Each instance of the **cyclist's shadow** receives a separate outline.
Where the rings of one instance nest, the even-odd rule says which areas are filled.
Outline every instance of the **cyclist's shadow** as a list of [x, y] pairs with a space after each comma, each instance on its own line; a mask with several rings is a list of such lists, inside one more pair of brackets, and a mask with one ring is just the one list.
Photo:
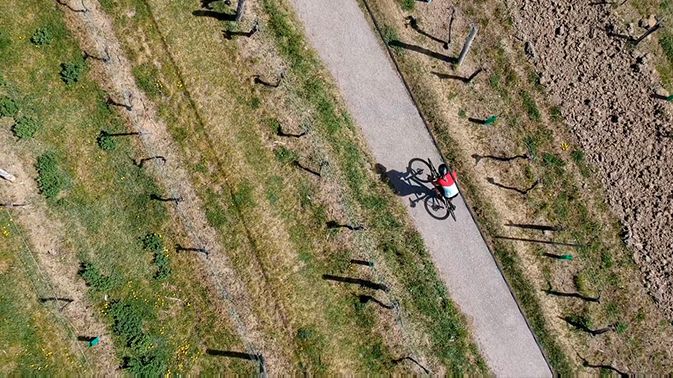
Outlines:
[[384, 166], [377, 163], [375, 167], [376, 171], [380, 176], [381, 180], [387, 183], [396, 194], [402, 197], [409, 197], [410, 206], [415, 207], [417, 203], [422, 201], [432, 194], [432, 189], [414, 178], [408, 171], [402, 172], [395, 170], [389, 170]]

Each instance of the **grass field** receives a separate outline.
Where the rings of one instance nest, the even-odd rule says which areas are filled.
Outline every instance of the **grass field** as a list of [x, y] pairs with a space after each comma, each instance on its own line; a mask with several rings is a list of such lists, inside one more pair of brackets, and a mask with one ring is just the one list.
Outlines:
[[[459, 18], [480, 24], [479, 42], [475, 44], [465, 65], [459, 71], [418, 54], [396, 48], [392, 50], [421, 107], [445, 156], [459, 169], [467, 197], [487, 235], [491, 246], [537, 337], [556, 372], [569, 375], [581, 368], [583, 357], [592, 362], [603, 361], [644, 371], [661, 371], [669, 368], [666, 348], [670, 335], [670, 328], [639, 283], [639, 274], [619, 236], [619, 227], [600, 197], [601, 189], [584, 161], [584, 153], [573, 145], [571, 136], [565, 131], [559, 111], [549, 104], [532, 69], [526, 62], [523, 51], [503, 37], [513, 34], [507, 10], [493, 2], [452, 2], [459, 10]], [[430, 46], [427, 38], [403, 25], [407, 7], [397, 0], [368, 0], [382, 30], [383, 39], [396, 39], [422, 46]], [[565, 229], [546, 239], [578, 244], [578, 248], [527, 244], [507, 241], [496, 236], [511, 236], [545, 240], [542, 234], [519, 232], [505, 226], [507, 222], [559, 225]], [[422, 30], [432, 33], [444, 28], [446, 13], [431, 13], [417, 7], [412, 15], [416, 16]], [[551, 289], [569, 292], [577, 291], [587, 296], [601, 295], [601, 305], [544, 295], [543, 290]], [[475, 163], [474, 153], [481, 155], [511, 156], [524, 153], [531, 157], [530, 162], [515, 164], [485, 162]], [[543, 184], [525, 196], [505, 192], [487, 184], [486, 177], [493, 177], [511, 186], [525, 189], [538, 179]], [[468, 74], [483, 66], [484, 72], [469, 85], [449, 80], [439, 81], [431, 72]], [[469, 27], [458, 23], [454, 25], [453, 46], [448, 52], [435, 43], [433, 49], [449, 56], [457, 55]], [[563, 316], [595, 329], [612, 323], [617, 331], [598, 337], [593, 337], [565, 323]], [[467, 121], [467, 117], [485, 118], [493, 113], [499, 117], [493, 127], [477, 127]], [[544, 255], [573, 255], [572, 263], [550, 258]], [[662, 333], [662, 339], [653, 339], [649, 333], [653, 328]]]
[[[296, 53], [304, 44], [285, 8], [274, 2], [263, 3], [264, 8], [251, 7], [249, 12], [260, 18], [267, 32], [246, 42], [224, 42], [219, 35], [223, 28], [246, 30], [247, 24], [240, 26], [192, 16], [197, 7], [191, 2], [115, 1], [105, 5], [127, 37], [125, 44], [136, 65], [136, 81], [161, 83], [145, 89], [151, 95], [157, 86], [166, 92], [154, 97], [176, 140], [180, 143], [194, 173], [195, 186], [208, 205], [210, 223], [221, 231], [239, 271], [251, 287], [264, 288], [256, 307], [261, 314], [270, 305], [276, 306], [283, 321], [282, 333], [275, 336], [303, 371], [323, 373], [354, 371], [382, 372], [394, 368], [390, 361], [409, 350], [421, 353], [441, 369], [466, 370], [479, 360], [458, 315], [451, 306], [433, 270], [422, 263], [429, 259], [416, 235], [405, 222], [400, 207], [381, 206], [394, 200], [371, 172], [362, 168], [367, 161], [352, 125], [328, 87], [301, 79], [304, 75], [323, 76], [314, 58], [308, 59]], [[378, 293], [329, 284], [320, 277], [325, 273], [386, 281], [403, 301], [404, 316], [414, 320], [410, 337], [395, 337], [397, 323], [391, 314], [360, 302], [357, 295]], [[273, 81], [279, 67], [287, 67], [285, 82], [278, 91], [254, 89], [250, 84], [250, 76], [264, 72], [264, 78]], [[344, 222], [365, 222], [372, 231], [358, 236], [325, 228], [327, 222], [334, 219]], [[293, 142], [275, 137], [279, 125], [285, 130], [301, 130], [302, 124], [310, 126], [310, 137]], [[349, 264], [350, 258], [376, 258], [378, 270], [374, 272]], [[295, 167], [294, 161], [317, 170], [325, 160], [329, 162], [320, 180]], [[430, 295], [408, 296], [411, 290], [437, 293]], [[443, 297], [444, 306], [426, 299]], [[430, 344], [417, 334], [430, 333]], [[137, 12], [131, 20], [126, 16], [131, 8]], [[418, 323], [419, 316], [431, 320], [425, 324]], [[140, 47], [135, 41], [142, 39], [148, 43]], [[339, 187], [340, 182], [348, 183], [348, 188]]]
[[[89, 69], [82, 60], [80, 49], [63, 24], [62, 11], [52, 2], [34, 0], [0, 5], [0, 23], [4, 40], [1, 47], [0, 68], [3, 79], [1, 92], [18, 103], [19, 112], [15, 117], [30, 116], [40, 121], [41, 127], [30, 140], [17, 140], [6, 147], [16, 150], [24, 167], [36, 166], [38, 186], [47, 199], [48, 211], [62, 228], [63, 235], [46, 235], [62, 239], [64, 264], [74, 273], [81, 263], [80, 275], [89, 288], [90, 309], [108, 323], [117, 349], [118, 365], [127, 367], [131, 372], [153, 374], [225, 368], [244, 373], [255, 367], [242, 363], [217, 361], [202, 358], [204, 345], [217, 344], [220, 348], [241, 349], [240, 341], [231, 333], [227, 318], [221, 316], [191, 259], [176, 255], [172, 248], [176, 231], [164, 204], [149, 200], [149, 195], [159, 191], [154, 181], [133, 165], [129, 156], [136, 155], [137, 149], [132, 139], [117, 138], [114, 150], [104, 151], [96, 142], [101, 130], [122, 131], [126, 128], [121, 118], [105, 104], [106, 97], [89, 75]], [[29, 40], [38, 29], [47, 30], [51, 36], [49, 44], [37, 45]], [[142, 238], [153, 233], [160, 234], [160, 245], [143, 246]], [[84, 69], [78, 74], [79, 67], [65, 72], [62, 63], [74, 63]], [[52, 367], [57, 375], [68, 373], [68, 365]], [[37, 334], [48, 331], [53, 324], [37, 326]], [[26, 350], [38, 358], [39, 348]], [[27, 367], [17, 365], [16, 373]]]
[[[250, 6], [243, 26], [192, 15], [199, 6], [192, 1], [104, 0], [100, 3], [110, 15], [134, 68], [136, 82], [155, 103], [179, 148], [210, 225], [217, 229], [224, 248], [245, 285], [268, 349], [278, 356], [276, 371], [317, 374], [411, 372], [417, 367], [393, 361], [411, 355], [436, 372], [483, 372], [487, 370], [461, 317], [439, 279], [420, 238], [410, 226], [403, 208], [376, 175], [356, 130], [315, 57], [308, 50], [302, 36], [285, 2], [267, 1]], [[107, 96], [100, 88], [101, 79], [91, 60], [84, 62], [79, 47], [64, 25], [62, 11], [53, 2], [30, 0], [19, 5], [0, 4], [0, 67], [2, 82], [0, 108], [16, 119], [31, 116], [17, 128], [12, 146], [25, 167], [36, 167], [37, 181], [51, 215], [61, 228], [66, 261], [87, 285], [92, 310], [109, 325], [119, 365], [141, 375], [185, 372], [250, 374], [256, 367], [251, 361], [204, 356], [205, 348], [238, 352], [245, 350], [192, 254], [176, 254], [173, 247], [185, 232], [165, 202], [150, 201], [150, 194], [162, 193], [162, 188], [130, 159], [142, 155], [141, 145], [132, 137], [101, 137], [101, 132], [128, 132], [128, 127], [118, 111], [105, 104]], [[327, 282], [325, 274], [365, 279], [391, 287], [389, 293]], [[223, 41], [221, 29], [246, 30], [254, 18], [260, 18], [263, 30], [251, 40]], [[277, 91], [251, 86], [251, 76], [257, 74], [272, 81], [282, 68], [286, 75]], [[367, 232], [357, 233], [326, 227], [329, 222], [365, 224]], [[278, 128], [290, 133], [308, 126], [308, 137], [293, 139], [278, 138]], [[397, 301], [401, 310], [389, 310], [361, 299], [371, 295], [385, 304]], [[374, 260], [374, 269], [351, 264], [350, 259]], [[320, 178], [297, 167], [297, 163], [320, 172]], [[217, 3], [217, 10], [230, 13], [234, 10]], [[19, 360], [15, 372], [26, 366]], [[55, 373], [67, 373], [66, 365]]]

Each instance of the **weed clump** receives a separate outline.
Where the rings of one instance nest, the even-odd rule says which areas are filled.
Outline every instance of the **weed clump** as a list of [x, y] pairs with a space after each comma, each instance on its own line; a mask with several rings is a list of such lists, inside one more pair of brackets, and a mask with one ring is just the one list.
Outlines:
[[139, 300], [130, 300], [126, 299], [113, 302], [107, 312], [113, 323], [112, 330], [130, 350], [130, 356], [124, 357], [124, 365], [132, 374], [140, 376], [162, 376], [168, 368], [168, 354], [162, 343], [157, 344], [153, 342], [155, 338], [144, 331], [144, 320], [151, 320], [155, 317], [149, 304]]
[[53, 36], [52, 31], [47, 28], [38, 28], [33, 34], [30, 39], [31, 43], [37, 46], [48, 45], [53, 41]]
[[417, 0], [401, 0], [401, 8], [405, 11], [413, 11], [415, 7], [415, 1]]
[[83, 74], [86, 68], [86, 64], [84, 60], [80, 59], [80, 60], [73, 62], [65, 63], [61, 63], [61, 68], [60, 75], [61, 79], [65, 84], [69, 86], [74, 84], [78, 82]]
[[33, 117], [27, 116], [19, 119], [12, 127], [12, 131], [15, 136], [20, 139], [28, 139], [32, 138], [41, 127], [41, 125], [38, 120]]
[[103, 275], [97, 267], [93, 263], [89, 262], [82, 262], [78, 273], [84, 280], [87, 286], [91, 287], [99, 291], [107, 291], [111, 289], [114, 285], [114, 281], [111, 277]]
[[102, 130], [97, 139], [97, 144], [102, 150], [107, 151], [111, 151], [117, 148], [117, 143], [115, 139], [106, 132]]
[[154, 275], [154, 278], [158, 280], [163, 280], [168, 278], [171, 274], [170, 261], [166, 253], [161, 236], [155, 233], [149, 233], [142, 237], [141, 241], [143, 249], [150, 251], [154, 254], [154, 258], [153, 262], [157, 270]]
[[0, 32], [0, 51], [1, 51], [7, 48], [11, 44], [11, 40], [7, 34], [5, 32], [1, 31]]
[[19, 109], [17, 102], [13, 99], [4, 95], [3, 97], [0, 97], [0, 117], [13, 117], [18, 113]]
[[59, 166], [58, 158], [55, 152], [51, 151], [43, 154], [37, 158], [36, 168], [38, 173], [37, 181], [40, 192], [47, 198], [54, 198], [67, 186], [67, 178], [64, 172]]

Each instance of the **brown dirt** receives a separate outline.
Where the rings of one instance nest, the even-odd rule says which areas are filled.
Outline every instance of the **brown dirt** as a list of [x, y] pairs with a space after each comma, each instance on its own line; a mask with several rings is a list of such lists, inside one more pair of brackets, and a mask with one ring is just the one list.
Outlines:
[[[76, 335], [101, 335], [101, 347], [86, 349], [73, 338], [70, 343], [74, 355], [83, 355], [92, 369], [113, 376], [118, 376], [117, 369], [120, 364], [116, 357], [112, 341], [104, 323], [96, 316], [97, 312], [86, 299], [86, 288], [83, 282], [77, 278], [78, 262], [75, 251], [68, 251], [61, 235], [64, 235], [62, 227], [50, 214], [44, 200], [39, 194], [34, 179], [36, 171], [6, 147], [0, 150], [0, 161], [4, 163], [2, 167], [16, 176], [16, 181], [11, 184], [3, 180], [0, 184], [0, 192], [3, 196], [3, 201], [14, 203], [28, 203], [28, 206], [11, 208], [10, 212], [26, 234], [29, 251], [37, 261], [41, 278], [51, 290], [50, 295], [74, 299], [59, 313]], [[0, 145], [6, 146], [14, 144], [8, 132], [0, 131]]]
[[108, 63], [97, 63], [94, 67], [100, 83], [116, 101], [131, 104], [133, 109], [124, 112], [130, 128], [134, 131], [142, 132], [142, 146], [148, 156], [162, 155], [168, 160], [164, 165], [159, 163], [148, 168], [163, 186], [166, 196], [183, 198], [181, 202], [176, 206], [174, 215], [179, 219], [187, 236], [185, 244], [206, 247], [209, 252], [209, 258], [202, 254], [197, 255], [206, 268], [213, 290], [220, 299], [223, 316], [231, 318], [239, 337], [246, 347], [248, 353], [262, 353], [270, 371], [289, 371], [286, 357], [279, 354], [280, 348], [270, 346], [268, 341], [263, 339], [258, 320], [247, 305], [250, 293], [246, 292], [244, 284], [238, 279], [224, 250], [218, 234], [208, 223], [206, 219], [203, 204], [191, 184], [190, 174], [183, 168], [182, 157], [175, 152], [180, 150], [169, 135], [165, 125], [158, 116], [152, 104], [135, 83], [130, 64], [126, 58], [117, 38], [114, 33], [111, 21], [100, 9], [98, 3], [86, 1], [88, 12], [76, 13], [65, 10], [66, 20], [74, 35], [80, 39], [82, 46], [103, 57], [106, 48], [112, 58]]
[[[511, 9], [519, 35], [524, 40], [532, 43], [536, 54], [530, 60], [542, 74], [542, 83], [560, 107], [563, 115], [597, 172], [605, 188], [609, 205], [624, 224], [624, 238], [633, 251], [633, 257], [643, 273], [644, 284], [668, 317], [673, 319], [673, 262], [670, 256], [673, 249], [673, 185], [673, 155], [671, 151], [671, 139], [661, 136], [672, 132], [670, 104], [651, 97], [659, 87], [657, 74], [648, 66], [649, 56], [630, 46], [622, 39], [608, 36], [606, 30], [622, 24], [611, 11], [610, 6], [592, 6], [563, 0], [534, 2], [515, 1], [516, 6]], [[633, 32], [637, 36], [643, 33], [644, 28]], [[618, 33], [627, 34], [625, 30], [614, 30]]]

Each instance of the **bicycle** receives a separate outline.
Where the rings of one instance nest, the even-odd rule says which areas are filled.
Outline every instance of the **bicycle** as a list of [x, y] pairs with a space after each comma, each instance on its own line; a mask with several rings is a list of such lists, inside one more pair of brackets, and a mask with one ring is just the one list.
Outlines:
[[424, 202], [425, 210], [434, 218], [440, 220], [447, 219], [450, 215], [456, 222], [456, 217], [454, 212], [455, 207], [450, 200], [458, 196], [456, 195], [450, 198], [445, 197], [442, 193], [441, 188], [439, 188], [433, 183], [440, 178], [439, 173], [432, 163], [430, 158], [426, 160], [419, 158], [415, 158], [409, 161], [408, 170], [414, 180], [423, 183], [432, 183], [434, 187], [432, 193], [427, 195]]

